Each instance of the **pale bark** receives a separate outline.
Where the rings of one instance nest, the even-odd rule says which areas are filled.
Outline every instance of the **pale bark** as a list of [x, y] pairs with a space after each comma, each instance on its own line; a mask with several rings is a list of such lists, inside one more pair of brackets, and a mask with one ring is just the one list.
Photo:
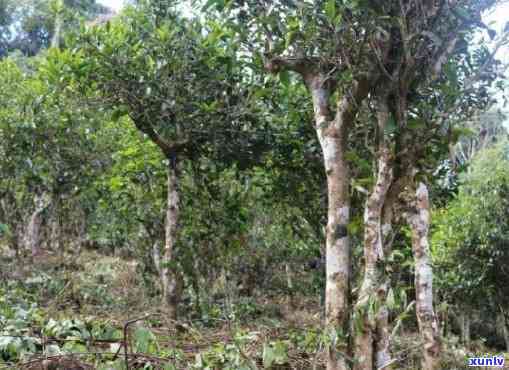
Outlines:
[[368, 74], [352, 82], [350, 87], [338, 100], [334, 119], [329, 106], [329, 100], [334, 89], [327, 73], [321, 72], [320, 60], [316, 58], [289, 58], [274, 57], [264, 60], [265, 68], [274, 74], [286, 70], [291, 70], [301, 74], [311, 94], [314, 108], [314, 124], [323, 153], [324, 165], [327, 177], [328, 199], [328, 219], [326, 231], [326, 271], [325, 314], [327, 330], [341, 333], [345, 336], [339, 339], [339, 343], [334, 343], [328, 348], [327, 361], [327, 370], [341, 370], [348, 369], [346, 361], [348, 350], [346, 335], [348, 331], [350, 272], [350, 246], [348, 232], [348, 226], [350, 215], [350, 197], [349, 192], [350, 172], [346, 155], [348, 130], [353, 125], [360, 106], [378, 77], [379, 72], [377, 68]]
[[[375, 355], [375, 362], [378, 370], [387, 368], [396, 360], [391, 358], [390, 347], [391, 337], [391, 333], [389, 321], [389, 309], [384, 301], [379, 310], [376, 320]], [[396, 234], [393, 229], [394, 208], [398, 200], [404, 178], [398, 178], [397, 180], [393, 178], [392, 183], [386, 194], [383, 210], [381, 231], [384, 255], [389, 256], [392, 251], [392, 247]], [[390, 286], [390, 276], [385, 276], [381, 284], [381, 291], [386, 299]], [[384, 119], [384, 116], [379, 117]], [[393, 172], [396, 170], [392, 169]], [[396, 176], [393, 174], [392, 177]]]
[[[347, 334], [348, 304], [350, 269], [350, 253], [349, 240], [347, 228], [350, 216], [349, 189], [350, 178], [348, 165], [345, 157], [346, 151], [346, 127], [349, 122], [339, 122], [335, 125], [331, 120], [328, 105], [329, 91], [323, 87], [324, 81], [318, 76], [308, 81], [308, 86], [312, 94], [316, 129], [319, 141], [322, 148], [328, 188], [328, 220], [326, 232], [326, 294], [325, 298], [326, 320], [326, 325], [329, 330], [338, 330], [345, 334]], [[344, 354], [347, 350], [346, 343], [338, 343], [339, 346], [332, 345], [328, 352], [327, 370], [342, 370], [348, 368], [346, 363]]]
[[41, 251], [41, 227], [43, 219], [42, 215], [44, 211], [48, 206], [50, 202], [47, 194], [43, 193], [41, 194], [36, 194], [34, 200], [35, 207], [31, 215], [27, 226], [26, 235], [26, 246], [31, 252], [32, 257], [39, 255]]
[[[376, 369], [383, 369], [390, 365], [394, 361], [391, 357], [390, 350], [390, 338], [389, 313], [389, 309], [385, 304], [380, 308], [376, 318], [375, 347], [374, 345], [375, 357], [375, 361]], [[381, 288], [384, 292], [384, 299], [388, 289], [388, 283], [384, 283], [386, 284]]]
[[293, 292], [293, 273], [291, 267], [289, 263], [285, 263], [285, 270], [287, 285], [288, 290], [290, 293], [291, 295]]
[[[366, 203], [364, 218], [364, 256], [365, 260], [364, 277], [356, 304], [356, 315], [361, 325], [357, 325], [358, 332], [354, 333], [356, 363], [354, 367], [357, 370], [370, 370], [383, 365], [390, 360], [388, 352], [388, 330], [387, 317], [388, 313], [383, 305], [387, 291], [387, 283], [384, 277], [383, 265], [384, 255], [382, 232], [382, 211], [386, 195], [392, 181], [392, 167], [389, 149], [384, 147], [380, 150], [378, 162], [378, 171], [376, 184]], [[370, 317], [370, 306], [379, 308], [374, 317]], [[377, 336], [377, 315], [379, 322], [379, 331]], [[383, 339], [382, 343], [376, 339]]]
[[440, 347], [440, 333], [437, 318], [434, 311], [433, 304], [433, 273], [431, 263], [429, 241], [428, 235], [430, 224], [430, 212], [429, 197], [427, 187], [422, 183], [420, 183], [415, 194], [415, 198], [411, 207], [411, 211], [408, 215], [408, 222], [412, 232], [412, 247], [414, 256], [415, 270], [416, 306], [417, 319], [420, 333], [423, 343], [422, 353], [423, 355], [422, 370], [431, 370], [438, 369], [439, 363]]
[[364, 276], [355, 307], [356, 332], [354, 333], [355, 361], [354, 370], [369, 370], [383, 366], [390, 362], [389, 345], [388, 310], [384, 303], [388, 287], [388, 281], [385, 276], [383, 263], [385, 259], [384, 244], [384, 236], [389, 233], [389, 219], [384, 222], [385, 234], [382, 229], [383, 213], [387, 195], [393, 179], [393, 164], [391, 152], [384, 137], [384, 131], [390, 116], [386, 95], [380, 95], [377, 101], [377, 116], [380, 146], [377, 155], [377, 161], [378, 169], [375, 184], [366, 202], [364, 214]]
[[63, 7], [64, 5], [62, 1], [57, 1], [56, 4], [58, 8], [56, 11], [55, 18], [53, 34], [50, 45], [54, 48], [58, 48], [60, 46], [60, 42], [62, 30], [62, 15]]
[[287, 261], [285, 264], [285, 269], [286, 283], [288, 291], [288, 308], [292, 310], [295, 306], [296, 302], [295, 303], [294, 284], [294, 272], [293, 272], [291, 264]]
[[163, 301], [165, 305], [170, 319], [176, 320], [177, 316], [177, 309], [180, 298], [181, 288], [181, 282], [174, 254], [178, 235], [179, 207], [178, 174], [176, 160], [174, 157], [169, 160], [167, 180], [167, 202], [165, 232], [165, 239], [164, 252], [162, 257], [160, 266], [163, 291]]
[[157, 272], [162, 282], [161, 258], [160, 247], [159, 241], [157, 241], [153, 244], [152, 251], [152, 256], [154, 265]]

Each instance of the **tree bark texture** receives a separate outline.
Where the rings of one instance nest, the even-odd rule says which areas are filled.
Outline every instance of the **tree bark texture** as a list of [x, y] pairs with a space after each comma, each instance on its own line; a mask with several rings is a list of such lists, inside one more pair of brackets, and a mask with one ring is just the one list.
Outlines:
[[429, 240], [428, 236], [430, 224], [430, 207], [428, 191], [425, 184], [420, 183], [416, 191], [414, 201], [411, 207], [412, 211], [408, 214], [408, 222], [412, 232], [412, 248], [414, 256], [415, 270], [416, 306], [417, 319], [420, 333], [423, 342], [422, 355], [423, 353], [422, 370], [433, 370], [439, 368], [440, 344], [440, 335], [438, 323], [433, 306], [433, 273], [431, 264]]
[[[378, 342], [378, 337], [388, 340], [387, 331], [388, 331], [385, 307], [384, 307], [387, 290], [383, 267], [384, 253], [382, 231], [382, 213], [386, 195], [392, 181], [392, 174], [391, 155], [388, 148], [382, 147], [379, 154], [377, 180], [365, 206], [364, 221], [364, 253], [365, 263], [364, 276], [355, 309], [356, 313], [356, 321], [354, 337], [355, 347], [355, 362], [354, 369], [359, 370], [371, 370], [383, 365], [388, 361], [388, 343]], [[377, 316], [380, 324], [379, 331], [377, 335]]]
[[326, 231], [326, 268], [325, 315], [327, 329], [331, 334], [340, 333], [329, 347], [327, 357], [327, 370], [340, 370], [349, 369], [346, 358], [349, 353], [346, 337], [349, 327], [350, 251], [348, 228], [350, 216], [350, 197], [349, 193], [350, 171], [346, 156], [348, 131], [353, 125], [362, 102], [367, 96], [378, 77], [379, 72], [377, 68], [358, 79], [354, 79], [346, 91], [342, 91], [338, 99], [334, 118], [329, 105], [331, 96], [335, 88], [327, 72], [322, 71], [320, 62], [312, 58], [295, 58], [273, 57], [264, 59], [264, 67], [273, 74], [290, 70], [301, 74], [312, 97], [315, 129], [323, 152], [323, 160], [327, 178], [328, 198], [328, 219]]
[[[325, 297], [326, 325], [329, 330], [334, 330], [346, 335], [348, 329], [347, 325], [349, 305], [350, 253], [348, 226], [350, 214], [349, 184], [350, 180], [349, 168], [346, 159], [346, 122], [335, 122], [331, 119], [328, 105], [329, 91], [323, 87], [323, 82], [319, 75], [307, 82], [312, 95], [314, 110], [315, 126], [322, 151], [327, 180], [328, 194], [328, 219], [326, 231], [326, 293]], [[344, 355], [347, 350], [346, 341], [342, 338], [338, 340], [345, 343], [333, 343], [328, 353], [327, 370], [339, 370], [348, 369]]]
[[57, 7], [56, 11], [54, 15], [54, 26], [53, 35], [51, 39], [50, 46], [54, 48], [59, 48], [62, 35], [63, 18], [63, 14], [65, 7], [63, 0], [57, 0], [54, 5]]
[[391, 217], [384, 215], [384, 207], [393, 179], [393, 161], [391, 151], [386, 142], [384, 132], [390, 116], [387, 96], [385, 91], [376, 99], [377, 108], [378, 136], [379, 147], [377, 155], [377, 167], [376, 181], [372, 190], [366, 201], [364, 213], [364, 276], [355, 307], [354, 320], [354, 347], [355, 359], [354, 370], [369, 370], [381, 367], [390, 362], [389, 345], [388, 308], [384, 305], [389, 283], [385, 275], [383, 263], [385, 258], [384, 243], [390, 230], [391, 222]]
[[[389, 308], [386, 304], [382, 304], [379, 309], [376, 319], [375, 363], [378, 369], [384, 369], [395, 360], [391, 358], [390, 349], [390, 339], [391, 335], [389, 323]], [[392, 224], [393, 220], [393, 207], [399, 193], [399, 186], [393, 182], [393, 183], [387, 192], [383, 210], [381, 231], [384, 255], [387, 256], [392, 252], [392, 246], [394, 241], [395, 235]], [[390, 276], [385, 276], [381, 283], [380, 291], [384, 293], [384, 300], [390, 287]]]
[[44, 193], [40, 194], [36, 194], [34, 199], [34, 203], [35, 207], [31, 215], [27, 226], [26, 235], [26, 246], [31, 252], [32, 258], [40, 254], [41, 250], [40, 243], [41, 245], [41, 227], [43, 219], [42, 215], [45, 209], [49, 206], [50, 202], [49, 197]]
[[154, 265], [155, 268], [162, 282], [162, 275], [161, 262], [160, 243], [161, 242], [157, 241], [153, 244], [152, 249], [152, 257]]
[[461, 340], [462, 344], [469, 348], [470, 344], [470, 315], [468, 311], [464, 311], [459, 314], [458, 321], [460, 326], [461, 334]]
[[175, 157], [169, 160], [167, 179], [167, 201], [165, 231], [165, 239], [164, 252], [161, 259], [161, 267], [160, 265], [163, 293], [163, 302], [166, 306], [170, 320], [176, 320], [177, 316], [177, 309], [180, 299], [181, 287], [181, 283], [175, 258], [175, 250], [178, 234], [179, 210], [178, 172]]

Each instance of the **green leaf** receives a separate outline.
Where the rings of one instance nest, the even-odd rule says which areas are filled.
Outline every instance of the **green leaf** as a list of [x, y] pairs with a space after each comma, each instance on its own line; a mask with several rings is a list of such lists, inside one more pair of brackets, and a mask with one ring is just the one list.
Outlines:
[[281, 365], [285, 364], [288, 360], [288, 348], [287, 344], [283, 341], [278, 341], [268, 344], [264, 344], [263, 355], [263, 363], [265, 368], [270, 368], [274, 364]]
[[426, 124], [425, 124], [424, 120], [420, 119], [409, 119], [408, 126], [411, 129], [417, 129], [424, 128]]
[[330, 22], [334, 22], [334, 20], [336, 16], [336, 1], [334, 0], [327, 0], [327, 2], [325, 4], [325, 13], [327, 16]]
[[223, 9], [225, 5], [225, 1], [223, 0], [210, 0], [203, 6], [202, 11], [206, 11], [212, 7], [214, 7], [218, 10], [222, 10]]
[[287, 33], [285, 43], [285, 49], [292, 45], [293, 43], [296, 39], [299, 34], [299, 31], [292, 30]]
[[151, 348], [155, 341], [155, 336], [148, 328], [139, 327], [135, 329], [134, 335], [136, 352], [145, 353], [150, 353]]
[[270, 368], [274, 362], [275, 360], [275, 353], [274, 349], [268, 344], [266, 343], [264, 344], [263, 353], [263, 364], [265, 368]]
[[124, 109], [126, 108], [118, 108], [120, 109], [116, 109], [112, 114], [111, 119], [113, 122], [118, 122], [120, 118], [126, 115], [127, 113], [128, 112]]
[[280, 73], [279, 74], [279, 79], [283, 86], [288, 87], [290, 84], [290, 75], [288, 71], [284, 71]]
[[0, 236], [4, 235], [5, 233], [5, 235], [9, 233], [9, 229], [8, 225], [0, 223]]
[[287, 362], [288, 358], [288, 347], [285, 342], [281, 341], [277, 341], [274, 345], [275, 362], [280, 365], [281, 365]]
[[63, 345], [62, 349], [67, 352], [72, 353], [83, 353], [87, 352], [87, 348], [84, 344], [76, 342], [67, 342]]

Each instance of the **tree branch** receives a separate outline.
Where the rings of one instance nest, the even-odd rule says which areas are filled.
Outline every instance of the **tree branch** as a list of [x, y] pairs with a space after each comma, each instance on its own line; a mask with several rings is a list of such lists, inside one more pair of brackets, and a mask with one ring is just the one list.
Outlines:
[[264, 55], [264, 65], [265, 69], [271, 73], [276, 74], [283, 71], [293, 71], [298, 73], [304, 76], [310, 73], [315, 69], [318, 64], [318, 60], [316, 58], [302, 57], [269, 57], [268, 55]]

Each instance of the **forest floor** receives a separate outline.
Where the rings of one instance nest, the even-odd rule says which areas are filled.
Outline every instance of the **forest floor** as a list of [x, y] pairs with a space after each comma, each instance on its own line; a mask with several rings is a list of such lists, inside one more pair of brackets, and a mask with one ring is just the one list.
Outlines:
[[[227, 369], [235, 370], [272, 369], [324, 369], [324, 349], [328, 340], [322, 330], [321, 310], [318, 297], [298, 295], [291, 297], [280, 293], [269, 296], [241, 297], [227, 304], [223, 301], [213, 302], [202, 308], [198, 318], [189, 301], [178, 323], [168, 321], [158, 303], [158, 296], [152, 293], [155, 289], [135, 261], [86, 251], [78, 257], [49, 255], [39, 257], [36, 264], [4, 255], [0, 256], [0, 369], [64, 369], [68, 370], [93, 369], [105, 370], [130, 369]], [[394, 369], [418, 369], [420, 344], [414, 328], [405, 328], [405, 334], [396, 336], [403, 339], [393, 343]], [[480, 342], [468, 351], [460, 346], [456, 336], [446, 339], [443, 363], [444, 369], [466, 369], [468, 353], [489, 353]]]

